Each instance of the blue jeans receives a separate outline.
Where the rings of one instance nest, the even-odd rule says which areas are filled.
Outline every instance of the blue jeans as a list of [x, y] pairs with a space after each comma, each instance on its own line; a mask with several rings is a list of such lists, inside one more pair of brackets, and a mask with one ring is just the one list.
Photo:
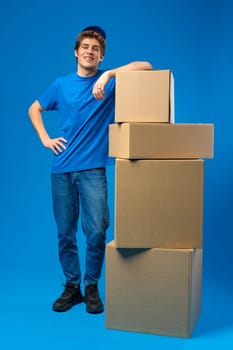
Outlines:
[[86, 249], [85, 272], [84, 279], [85, 285], [96, 284], [100, 278], [105, 254], [105, 249], [106, 231], [109, 225], [109, 210], [107, 200], [107, 182], [105, 168], [100, 168], [76, 172], [57, 174], [51, 174], [51, 179], [53, 206], [55, 219], [57, 224], [58, 238], [59, 256], [62, 268], [67, 281], [76, 284], [81, 284], [81, 274], [77, 238], [77, 225], [80, 212], [81, 212], [81, 218], [82, 230], [86, 237]]

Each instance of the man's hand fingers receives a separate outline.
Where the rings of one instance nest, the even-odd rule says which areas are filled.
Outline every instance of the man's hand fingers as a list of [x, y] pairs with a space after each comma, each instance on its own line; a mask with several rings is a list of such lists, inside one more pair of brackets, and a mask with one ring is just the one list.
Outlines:
[[93, 89], [93, 96], [98, 100], [102, 100], [104, 98], [105, 94], [104, 88], [98, 85], [95, 85]]
[[66, 149], [66, 147], [64, 143], [65, 141], [65, 143], [68, 141], [64, 140], [66, 139], [60, 138], [56, 141], [56, 144], [59, 148], [59, 146], [63, 148], [64, 149]]
[[66, 149], [66, 147], [64, 143], [67, 143], [67, 140], [61, 137], [53, 139], [51, 139], [49, 143], [45, 146], [51, 149], [55, 155], [57, 155], [62, 152], [62, 151]]

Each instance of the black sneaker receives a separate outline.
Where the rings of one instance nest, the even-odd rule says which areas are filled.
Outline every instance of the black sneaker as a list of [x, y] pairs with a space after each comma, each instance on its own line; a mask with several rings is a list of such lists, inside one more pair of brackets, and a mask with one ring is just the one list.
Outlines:
[[69, 283], [66, 283], [64, 291], [61, 295], [54, 303], [52, 307], [54, 311], [59, 312], [63, 312], [67, 311], [73, 307], [73, 306], [82, 302], [83, 302], [83, 298], [82, 294], [80, 290], [80, 286], [79, 285], [77, 286], [73, 284], [68, 282]]
[[104, 307], [99, 295], [98, 289], [97, 285], [90, 285], [85, 287], [85, 295], [84, 300], [86, 304], [86, 311], [89, 313], [101, 313], [104, 311]]

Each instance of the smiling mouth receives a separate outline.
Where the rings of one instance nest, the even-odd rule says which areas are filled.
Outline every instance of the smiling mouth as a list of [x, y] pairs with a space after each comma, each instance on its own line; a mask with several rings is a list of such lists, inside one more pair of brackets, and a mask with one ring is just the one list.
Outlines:
[[89, 56], [88, 57], [84, 57], [85, 60], [89, 61], [93, 61], [93, 57]]

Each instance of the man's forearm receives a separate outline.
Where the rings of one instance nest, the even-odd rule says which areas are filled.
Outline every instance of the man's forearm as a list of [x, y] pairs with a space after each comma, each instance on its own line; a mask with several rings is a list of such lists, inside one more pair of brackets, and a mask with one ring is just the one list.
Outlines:
[[42, 143], [44, 145], [48, 142], [49, 138], [50, 138], [45, 128], [42, 117], [42, 110], [38, 102], [36, 100], [31, 106], [28, 111], [28, 114], [32, 123], [32, 124]]
[[110, 78], [115, 77], [118, 72], [123, 71], [143, 70], [152, 70], [153, 68], [151, 64], [149, 62], [145, 61], [136, 61], [119, 67], [114, 69], [109, 70], [105, 73], [108, 73]]
[[96, 99], [100, 100], [104, 98], [105, 92], [104, 90], [105, 86], [111, 78], [114, 78], [118, 72], [123, 71], [147, 70], [152, 70], [153, 68], [151, 64], [149, 62], [145, 61], [135, 61], [117, 68], [105, 71], [96, 82], [93, 88], [93, 94]]

